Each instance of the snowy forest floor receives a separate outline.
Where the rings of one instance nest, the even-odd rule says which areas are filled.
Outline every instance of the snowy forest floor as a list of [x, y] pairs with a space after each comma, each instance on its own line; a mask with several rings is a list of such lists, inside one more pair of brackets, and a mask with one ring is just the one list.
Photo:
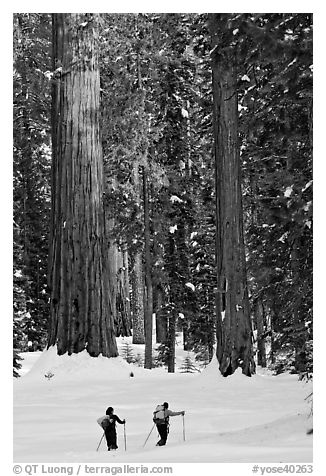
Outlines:
[[[281, 462], [302, 463], [312, 462], [312, 436], [305, 433], [312, 425], [310, 403], [305, 399], [311, 391], [311, 383], [300, 382], [296, 375], [283, 374], [275, 377], [268, 371], [258, 368], [256, 375], [250, 378], [243, 376], [240, 371], [227, 378], [220, 376], [215, 358], [201, 373], [179, 373], [178, 369], [188, 354], [179, 343], [176, 349], [176, 374], [168, 374], [165, 368], [155, 368], [150, 371], [128, 363], [121, 357], [110, 359], [100, 357], [91, 359], [86, 352], [71, 356], [57, 356], [54, 347], [47, 351], [21, 354], [24, 358], [21, 378], [14, 380], [14, 462], [67, 463], [79, 462], [116, 463], [132, 462], [211, 463]], [[96, 449], [103, 432], [95, 420], [103, 415], [108, 406], [113, 406], [118, 417], [126, 419], [126, 451], [124, 443], [123, 425], [117, 425], [119, 450], [107, 453], [104, 439], [97, 453]], [[156, 427], [152, 432], [144, 448], [144, 443], [153, 425], [152, 416], [155, 406], [167, 400], [172, 411], [185, 410], [185, 442], [183, 436], [183, 416], [170, 417], [170, 432], [166, 447], [156, 447], [157, 437]], [[135, 354], [143, 352], [142, 346], [132, 346]], [[119, 348], [127, 341], [131, 342], [130, 338], [118, 339]], [[50, 379], [44, 377], [50, 372], [54, 374]], [[134, 377], [129, 377], [132, 370]]]

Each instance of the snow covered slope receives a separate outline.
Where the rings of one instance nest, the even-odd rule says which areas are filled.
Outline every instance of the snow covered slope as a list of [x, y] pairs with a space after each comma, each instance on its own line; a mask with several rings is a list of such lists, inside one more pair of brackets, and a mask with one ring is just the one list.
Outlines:
[[[56, 355], [54, 347], [42, 353], [36, 361], [34, 353], [26, 354], [22, 377], [14, 380], [14, 462], [68, 462], [142, 462], [146, 463], [159, 462], [183, 463], [196, 462], [208, 463], [217, 462], [297, 462], [308, 463], [312, 461], [312, 436], [307, 436], [306, 431], [311, 425], [309, 417], [310, 407], [305, 399], [311, 390], [310, 385], [299, 381], [295, 375], [284, 374], [276, 377], [264, 371], [248, 379], [239, 372], [227, 378], [220, 376], [215, 359], [202, 373], [191, 374], [181, 373], [169, 374], [162, 368], [147, 370], [127, 363], [121, 358], [107, 359], [102, 357], [92, 358], [85, 352], [69, 357]], [[106, 412], [107, 406], [113, 406], [117, 415], [126, 419], [127, 451], [124, 447], [123, 426], [117, 425], [119, 450], [115, 452], [106, 452], [104, 440], [99, 451], [95, 452], [103, 432], [95, 420]], [[156, 447], [157, 432], [155, 427], [145, 447], [144, 443], [152, 427], [152, 413], [156, 405], [168, 400], [171, 410], [185, 410], [184, 424], [181, 416], [170, 418], [170, 433], [166, 447]], [[187, 355], [179, 345], [177, 351], [177, 364]], [[44, 377], [51, 373], [53, 378]], [[132, 370], [134, 377], [129, 377]], [[29, 363], [31, 357], [35, 362]]]

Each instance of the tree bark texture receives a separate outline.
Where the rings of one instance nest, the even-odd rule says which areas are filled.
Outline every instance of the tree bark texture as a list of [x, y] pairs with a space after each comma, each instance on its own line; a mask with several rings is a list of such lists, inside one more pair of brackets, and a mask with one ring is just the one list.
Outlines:
[[116, 332], [117, 336], [132, 336], [131, 327], [130, 314], [128, 311], [128, 302], [129, 288], [126, 288], [125, 281], [124, 270], [121, 266], [118, 271], [117, 280], [117, 299], [116, 303], [117, 311], [117, 315]]
[[[143, 255], [142, 251], [137, 251], [134, 257], [134, 264], [132, 274], [132, 317], [133, 339], [133, 344], [145, 344], [144, 314], [144, 288], [143, 265]], [[140, 194], [139, 163], [136, 159], [133, 169], [133, 178], [136, 197], [138, 207], [140, 208], [141, 204]]]
[[106, 227], [108, 238], [108, 248], [107, 252], [108, 260], [108, 267], [110, 271], [108, 278], [108, 282], [109, 290], [111, 298], [112, 306], [112, 316], [114, 324], [115, 334], [117, 337], [119, 334], [117, 331], [117, 308], [116, 304], [117, 300], [117, 277], [119, 265], [118, 261], [119, 259], [118, 253], [119, 255], [118, 247], [115, 240], [112, 236], [112, 231], [115, 224], [115, 220], [111, 218], [106, 220]]
[[174, 308], [169, 314], [168, 321], [168, 338], [167, 342], [168, 350], [168, 359], [167, 365], [169, 374], [170, 373], [174, 373], [175, 371], [175, 351], [176, 329], [177, 313]]
[[252, 336], [247, 286], [244, 243], [240, 167], [240, 156], [238, 140], [238, 119], [236, 77], [233, 40], [232, 30], [228, 30], [229, 14], [210, 14], [210, 23], [212, 42], [213, 118], [215, 159], [217, 231], [216, 242], [217, 280], [217, 357], [222, 375], [226, 376], [231, 374], [240, 366], [244, 374], [250, 376], [254, 371], [254, 364], [252, 350]]
[[[114, 234], [115, 222], [115, 218], [106, 219], [106, 225], [108, 244], [108, 267], [110, 271], [109, 276], [109, 284], [110, 294], [112, 298], [112, 310], [115, 334], [117, 336], [131, 336], [129, 288], [129, 277], [127, 284], [126, 281], [125, 274], [128, 273], [128, 257], [127, 260], [127, 266], [125, 269], [125, 264], [124, 251], [118, 245], [116, 238]], [[112, 193], [116, 189], [117, 185], [115, 177], [107, 181], [106, 185], [108, 193]]]
[[163, 291], [160, 286], [156, 286], [156, 343], [165, 343], [167, 338], [167, 320], [166, 313], [163, 309], [164, 305], [163, 298]]
[[132, 314], [133, 342], [135, 344], [145, 344], [144, 323], [144, 285], [143, 272], [142, 253], [137, 252], [134, 257], [134, 264], [132, 273], [131, 277], [132, 279]]
[[177, 261], [176, 245], [175, 240], [172, 234], [170, 233], [168, 238], [169, 256], [171, 261], [169, 268], [169, 275], [171, 286], [169, 294], [170, 304], [168, 314], [168, 325], [167, 340], [166, 344], [168, 352], [167, 353], [167, 364], [169, 373], [175, 373], [175, 352], [176, 330], [176, 324], [178, 316], [178, 313], [176, 309], [175, 304], [177, 301], [177, 295], [176, 286], [173, 284], [176, 283], [177, 274], [176, 259]]
[[152, 347], [153, 325], [153, 288], [152, 284], [151, 255], [150, 225], [148, 186], [147, 181], [148, 181], [146, 169], [143, 166], [143, 191], [144, 213], [145, 253], [145, 278], [146, 290], [145, 294], [146, 298], [145, 303], [145, 361], [144, 366], [149, 369], [152, 368]]
[[265, 339], [266, 331], [264, 315], [264, 307], [262, 302], [258, 299], [255, 306], [255, 310], [257, 326], [257, 364], [263, 367], [267, 367], [266, 348], [266, 344]]
[[[109, 286], [112, 299], [112, 310], [115, 333], [116, 336], [130, 336], [131, 334], [130, 312], [127, 311], [130, 309], [129, 292], [129, 286], [127, 289], [126, 286], [124, 260], [123, 252], [119, 247], [115, 240], [110, 240], [109, 246], [108, 259], [110, 273]], [[112, 223], [110, 223], [111, 231], [112, 229]]]
[[97, 50], [97, 15], [89, 14], [53, 14], [53, 21], [53, 142], [53, 168], [50, 254], [51, 321], [48, 346], [57, 345], [58, 354], [77, 353], [86, 349], [91, 356], [103, 355], [109, 357], [118, 356], [117, 348], [115, 340], [111, 298], [108, 285], [107, 252], [105, 245], [105, 224], [103, 204], [103, 172], [102, 151], [99, 124], [100, 83]]
[[126, 244], [123, 244], [122, 248], [123, 260], [123, 277], [124, 299], [124, 303], [126, 315], [126, 317], [128, 321], [128, 327], [130, 328], [132, 327], [131, 318], [130, 292], [130, 288], [129, 265], [129, 256], [128, 249]]
[[[292, 311], [293, 327], [293, 335], [295, 355], [294, 365], [295, 369], [298, 373], [304, 373], [307, 365], [306, 345], [307, 339], [307, 330], [305, 324], [305, 316], [301, 310], [300, 302], [300, 298], [298, 297]], [[294, 240], [291, 255], [291, 272], [293, 281], [299, 280], [300, 266], [299, 267], [300, 248], [299, 244], [300, 236]]]

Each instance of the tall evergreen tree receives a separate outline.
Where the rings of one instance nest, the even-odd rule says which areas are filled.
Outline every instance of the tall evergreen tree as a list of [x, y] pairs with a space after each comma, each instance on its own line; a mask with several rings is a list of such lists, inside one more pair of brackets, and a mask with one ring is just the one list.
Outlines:
[[50, 68], [49, 60], [50, 36], [50, 19], [48, 14], [34, 14], [20, 13], [14, 15], [14, 70], [13, 97], [14, 101], [13, 166], [14, 190], [13, 194], [14, 242], [13, 257], [14, 273], [14, 347], [18, 350], [26, 350], [28, 341], [32, 343], [32, 349], [43, 349], [46, 344], [46, 335], [48, 323], [49, 301], [46, 276], [47, 271], [48, 235], [49, 226], [50, 188], [49, 182], [51, 157], [50, 150], [50, 84], [47, 74]]
[[106, 202], [108, 215], [116, 217], [112, 240], [116, 242], [118, 247], [128, 252], [130, 266], [127, 273], [130, 277], [131, 293], [132, 334], [134, 343], [141, 344], [145, 343], [144, 326], [144, 289], [142, 183], [141, 171], [142, 161], [142, 143], [143, 131], [139, 113], [142, 102], [142, 93], [139, 84], [139, 63], [137, 56], [137, 15], [133, 14], [126, 15], [104, 15], [103, 47], [101, 54], [103, 129], [103, 136], [104, 158], [106, 165], [106, 180], [109, 184], [115, 181], [114, 192], [110, 186], [106, 187]]
[[217, 356], [221, 373], [225, 376], [232, 374], [240, 366], [244, 375], [251, 376], [254, 371], [254, 365], [252, 349], [252, 335], [248, 296], [243, 229], [240, 162], [240, 151], [238, 133], [238, 110], [235, 55], [231, 16], [226, 14], [210, 14], [210, 24], [212, 43], [212, 59], [214, 112], [213, 117], [215, 146], [216, 176], [216, 205], [217, 235], [216, 240], [217, 276]]
[[103, 177], [102, 147], [99, 126], [99, 108], [100, 90], [98, 56], [98, 14], [53, 14], [53, 69], [54, 73], [53, 110], [53, 168], [50, 267], [49, 271], [51, 295], [51, 324], [48, 345], [57, 345], [59, 355], [64, 353], [73, 354], [86, 349], [91, 356], [103, 355], [109, 357], [117, 355], [106, 259], [107, 255], [104, 238]]
[[[312, 318], [312, 110], [312, 16], [308, 14], [286, 14], [244, 14], [237, 26], [240, 35], [244, 35], [240, 52], [243, 70], [239, 78], [240, 131], [242, 140], [242, 154], [245, 200], [245, 210], [251, 297], [253, 308], [259, 311], [256, 316], [258, 346], [264, 338], [272, 349], [268, 362], [278, 360], [277, 355], [283, 356], [284, 364], [298, 373], [311, 366]], [[263, 312], [264, 323], [258, 322]]]

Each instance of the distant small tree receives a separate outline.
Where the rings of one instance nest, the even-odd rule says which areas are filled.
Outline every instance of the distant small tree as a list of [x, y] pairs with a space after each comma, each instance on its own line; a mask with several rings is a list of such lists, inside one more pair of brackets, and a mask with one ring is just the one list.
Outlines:
[[[143, 367], [144, 365], [144, 359], [140, 353], [137, 353], [137, 354], [134, 360], [134, 363], [140, 367]], [[154, 364], [153, 366], [155, 366]]]
[[135, 358], [132, 347], [129, 342], [125, 342], [122, 347], [120, 354], [123, 358], [125, 360], [129, 363], [131, 363], [135, 362]]
[[166, 366], [168, 365], [169, 353], [169, 347], [164, 343], [163, 343], [159, 345], [157, 349], [157, 354], [155, 358], [155, 363], [154, 365], [155, 367]]
[[180, 372], [183, 373], [191, 373], [200, 372], [200, 371], [195, 365], [192, 360], [190, 356], [189, 355], [184, 359], [183, 363], [179, 369]]
[[13, 376], [17, 378], [20, 377], [19, 372], [18, 372], [21, 368], [22, 366], [20, 362], [19, 361], [23, 360], [21, 356], [19, 354], [15, 348], [13, 351]]

